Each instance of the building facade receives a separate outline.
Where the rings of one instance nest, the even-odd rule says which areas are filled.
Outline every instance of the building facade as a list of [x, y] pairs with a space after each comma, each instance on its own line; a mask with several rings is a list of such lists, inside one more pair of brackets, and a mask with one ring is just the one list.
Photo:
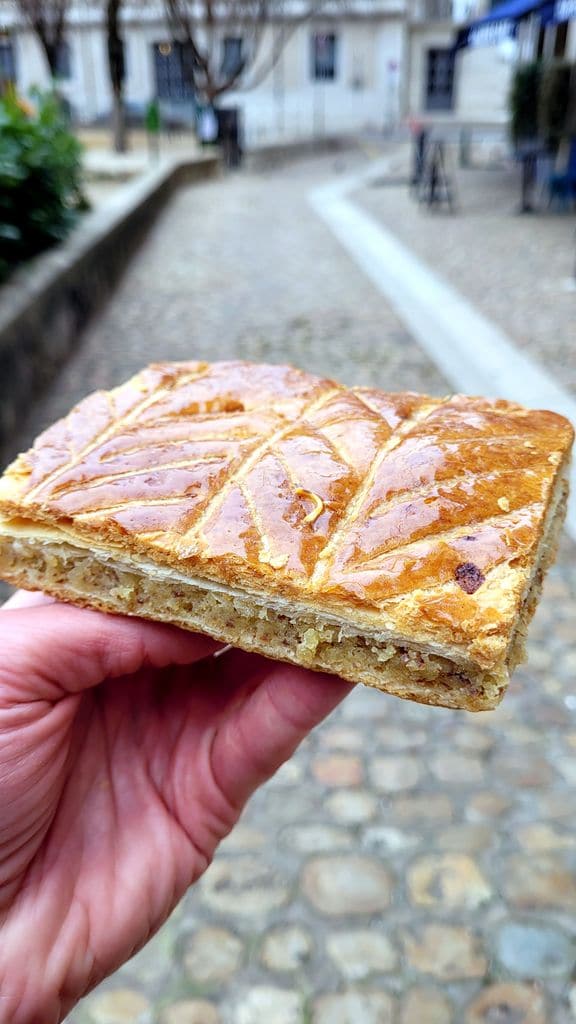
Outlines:
[[[240, 88], [221, 97], [220, 106], [241, 109], [245, 143], [254, 146], [335, 134], [392, 130], [405, 119], [483, 123], [504, 123], [513, 55], [503, 46], [487, 46], [457, 54], [453, 48], [457, 27], [480, 13], [479, 4], [464, 0], [348, 0], [344, 5], [296, 26], [273, 69], [264, 74], [281, 25], [267, 26], [256, 63], [240, 78]], [[125, 95], [128, 108], [137, 116], [155, 96], [166, 115], [193, 123], [197, 106], [190, 83], [183, 72], [181, 47], [172, 39], [160, 4], [124, 4], [122, 15], [126, 72]], [[80, 124], [105, 122], [112, 105], [107, 63], [102, 5], [92, 0], [73, 0], [59, 63], [58, 86]], [[16, 3], [0, 0], [0, 82], [14, 81], [21, 92], [49, 85], [48, 66], [38, 41], [19, 15]], [[222, 63], [242, 59], [243, 38], [224, 26], [218, 43]], [[576, 22], [564, 35], [568, 53], [576, 49]], [[557, 45], [549, 39], [544, 46]]]

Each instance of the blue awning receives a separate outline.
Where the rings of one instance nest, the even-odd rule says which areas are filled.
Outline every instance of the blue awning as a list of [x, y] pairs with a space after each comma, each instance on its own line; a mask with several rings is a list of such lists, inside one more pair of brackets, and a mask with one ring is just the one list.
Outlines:
[[553, 12], [552, 21], [558, 23], [576, 19], [576, 0], [556, 0], [553, 6]]
[[546, 22], [552, 21], [553, 8], [559, 5], [576, 6], [576, 0], [556, 0], [556, 5], [549, 0], [505, 0], [484, 16], [459, 31], [455, 45], [455, 49], [495, 45], [516, 36], [519, 22], [535, 14], [541, 15]]

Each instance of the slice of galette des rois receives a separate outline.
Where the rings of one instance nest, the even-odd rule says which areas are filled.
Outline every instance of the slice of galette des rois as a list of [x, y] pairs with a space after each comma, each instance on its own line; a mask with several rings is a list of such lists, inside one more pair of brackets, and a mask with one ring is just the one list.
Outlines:
[[502, 697], [512, 669], [522, 658], [527, 627], [538, 599], [545, 570], [554, 556], [566, 504], [568, 461], [574, 433], [568, 421], [553, 412], [528, 410], [510, 402], [458, 395], [445, 398], [344, 386], [286, 366], [195, 362], [152, 365], [115, 390], [92, 393], [13, 462], [0, 481], [0, 575], [10, 583], [93, 608], [169, 622], [267, 656], [336, 674], [418, 702], [472, 710], [492, 709]]

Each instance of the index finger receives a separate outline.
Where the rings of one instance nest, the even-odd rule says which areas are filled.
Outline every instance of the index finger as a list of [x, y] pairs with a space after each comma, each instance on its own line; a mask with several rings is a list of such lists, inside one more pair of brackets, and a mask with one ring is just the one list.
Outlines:
[[0, 667], [0, 703], [27, 702], [31, 700], [57, 700], [68, 694], [80, 692], [111, 678], [132, 674], [143, 667], [162, 668], [172, 665], [192, 664], [214, 653], [222, 644], [210, 638], [157, 622], [108, 614], [58, 603], [13, 608], [0, 618], [0, 648], [3, 652]]

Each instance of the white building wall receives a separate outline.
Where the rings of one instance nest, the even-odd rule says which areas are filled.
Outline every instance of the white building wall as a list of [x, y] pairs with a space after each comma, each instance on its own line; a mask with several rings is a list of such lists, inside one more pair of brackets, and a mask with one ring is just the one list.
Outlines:
[[427, 115], [435, 120], [453, 120], [488, 124], [505, 122], [507, 118], [507, 100], [513, 66], [499, 47], [482, 47], [462, 50], [456, 58], [453, 111], [426, 111], [426, 98], [427, 52], [433, 48], [449, 48], [453, 43], [456, 30], [455, 26], [437, 25], [413, 26], [410, 41], [410, 66], [408, 92], [408, 111], [411, 116], [423, 118]]
[[[276, 69], [254, 90], [231, 92], [221, 99], [223, 107], [242, 107], [246, 145], [272, 144], [284, 141], [367, 130], [381, 130], [388, 124], [397, 124], [400, 116], [400, 95], [399, 80], [402, 58], [402, 20], [397, 18], [375, 25], [369, 21], [302, 25], [292, 36]], [[311, 67], [311, 38], [315, 31], [335, 31], [338, 37], [337, 72], [335, 80], [313, 81]]]
[[408, 115], [418, 117], [426, 113], [425, 95], [427, 67], [427, 54], [429, 49], [450, 47], [454, 30], [440, 25], [431, 25], [424, 24], [413, 26], [410, 35], [409, 48]]
[[[70, 47], [70, 78], [58, 80], [58, 91], [69, 101], [76, 116], [83, 122], [92, 120], [110, 109], [110, 90], [106, 60], [105, 42], [102, 32], [96, 27], [74, 28], [67, 33], [66, 39]], [[25, 95], [35, 88], [46, 89], [50, 86], [49, 72], [44, 52], [31, 31], [23, 30], [15, 34], [15, 40], [18, 87]]]
[[456, 113], [458, 118], [466, 121], [496, 123], [506, 123], [508, 116], [508, 99], [513, 69], [513, 65], [498, 46], [464, 50], [458, 55]]
[[[400, 80], [403, 70], [403, 19], [399, 16], [376, 21], [364, 20], [306, 22], [290, 38], [277, 66], [255, 88], [226, 93], [220, 101], [222, 106], [242, 108], [246, 144], [250, 146], [372, 129], [379, 130], [396, 125], [400, 118], [401, 91]], [[105, 117], [111, 106], [104, 28], [94, 20], [91, 25], [71, 24], [66, 37], [71, 49], [71, 74], [69, 80], [60, 80], [58, 88], [71, 104], [79, 121], [86, 122]], [[155, 94], [153, 45], [170, 37], [166, 26], [160, 20], [129, 24], [125, 33], [127, 70], [125, 93], [128, 102], [145, 105]], [[45, 89], [49, 84], [48, 70], [42, 50], [31, 32], [20, 30], [16, 36], [19, 89], [26, 93], [35, 85]], [[312, 76], [312, 34], [319, 32], [335, 32], [337, 36], [337, 64], [335, 80], [315, 81]], [[261, 61], [266, 61], [271, 49], [274, 29], [269, 29], [261, 50]]]
[[156, 86], [154, 73], [153, 48], [155, 44], [170, 40], [170, 34], [163, 22], [159, 21], [144, 25], [133, 25], [126, 31], [125, 36], [129, 47], [127, 56], [126, 69], [125, 96], [128, 102], [140, 104], [146, 104], [154, 98]]

